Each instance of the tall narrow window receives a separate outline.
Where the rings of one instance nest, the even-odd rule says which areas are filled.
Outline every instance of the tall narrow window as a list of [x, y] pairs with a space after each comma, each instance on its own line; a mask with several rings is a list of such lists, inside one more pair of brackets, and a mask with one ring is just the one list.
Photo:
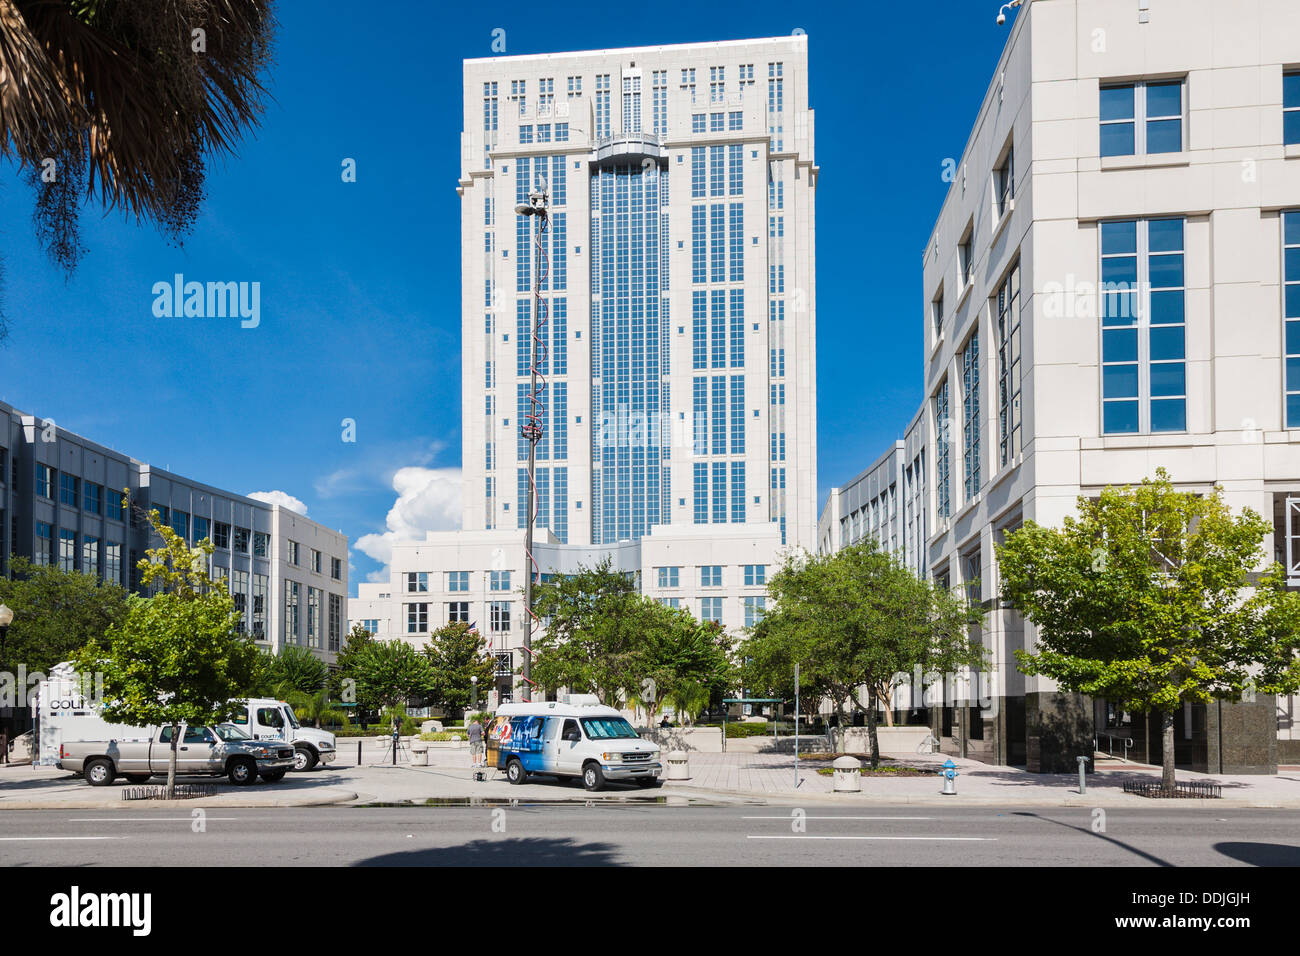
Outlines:
[[1283, 215], [1284, 269], [1285, 377], [1286, 428], [1300, 428], [1300, 211], [1291, 211]]
[[938, 517], [943, 518], [950, 516], [951, 512], [950, 474], [951, 448], [951, 427], [949, 397], [949, 383], [945, 377], [933, 399], [933, 413], [935, 434], [936, 510]]
[[1184, 431], [1186, 427], [1186, 369], [1184, 287], [1184, 221], [1180, 219], [1109, 221], [1101, 224], [1102, 420], [1104, 434]]
[[1010, 204], [1014, 194], [1014, 146], [1009, 145], [1001, 161], [994, 172], [994, 203], [996, 215], [996, 220], [1000, 220], [1010, 209]]
[[1021, 450], [1021, 352], [1020, 311], [1020, 264], [1016, 261], [997, 292], [997, 312], [999, 411], [999, 465], [1005, 466], [1017, 458]]
[[970, 338], [961, 355], [962, 373], [963, 431], [963, 458], [964, 500], [969, 501], [977, 494], [981, 483], [980, 472], [981, 439], [980, 416], [980, 362], [979, 335], [976, 331]]

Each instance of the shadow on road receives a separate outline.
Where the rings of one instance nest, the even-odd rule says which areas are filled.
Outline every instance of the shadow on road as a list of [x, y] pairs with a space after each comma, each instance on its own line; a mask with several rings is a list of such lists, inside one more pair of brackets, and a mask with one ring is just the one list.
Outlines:
[[613, 854], [613, 846], [605, 843], [579, 843], [573, 839], [522, 838], [518, 839], [478, 840], [457, 846], [430, 848], [386, 854], [357, 861], [351, 865], [361, 867], [420, 866], [606, 866], [619, 865]]
[[1263, 843], [1223, 842], [1214, 845], [1213, 849], [1223, 855], [1251, 866], [1267, 867], [1278, 866], [1300, 867], [1300, 847], [1280, 844]]
[[1163, 867], [1172, 867], [1176, 865], [1161, 858], [1099, 832], [1095, 832], [1090, 829], [1056, 820], [1033, 812], [1025, 811], [1017, 811], [1015, 815], [1029, 817], [1077, 831], [1084, 834], [1095, 836], [1099, 839], [1114, 845], [1155, 865]]

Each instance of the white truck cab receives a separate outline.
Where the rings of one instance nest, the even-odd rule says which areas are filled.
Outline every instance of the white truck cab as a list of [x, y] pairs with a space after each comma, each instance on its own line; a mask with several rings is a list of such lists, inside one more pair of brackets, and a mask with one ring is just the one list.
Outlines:
[[565, 701], [501, 704], [487, 731], [488, 765], [504, 771], [511, 784], [523, 784], [531, 773], [580, 778], [588, 791], [602, 790], [607, 780], [628, 780], [647, 787], [659, 787], [662, 769], [659, 747], [643, 739], [617, 709], [600, 704], [595, 695], [569, 695]]
[[291, 706], [284, 701], [267, 698], [253, 698], [245, 701], [246, 706], [243, 712], [235, 715], [229, 722], [238, 726], [256, 740], [276, 739], [291, 742], [294, 746], [294, 771], [309, 771], [319, 763], [327, 764], [337, 757], [335, 736], [329, 732], [301, 726]]

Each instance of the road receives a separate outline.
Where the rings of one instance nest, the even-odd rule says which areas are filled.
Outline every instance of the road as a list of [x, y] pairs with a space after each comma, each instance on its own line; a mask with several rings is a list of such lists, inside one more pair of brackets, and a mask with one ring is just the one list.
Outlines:
[[8, 811], [0, 815], [0, 866], [56, 865], [222, 866], [252, 864], [350, 866], [526, 865], [943, 866], [1187, 866], [1300, 865], [1300, 810], [1193, 809], [1108, 810], [1102, 819], [1089, 809], [806, 808], [802, 811], [759, 805], [676, 806], [631, 801], [590, 807], [583, 803], [509, 806], [335, 807], [265, 810], [206, 810], [198, 821], [192, 811], [131, 809], [99, 812], [70, 810]]

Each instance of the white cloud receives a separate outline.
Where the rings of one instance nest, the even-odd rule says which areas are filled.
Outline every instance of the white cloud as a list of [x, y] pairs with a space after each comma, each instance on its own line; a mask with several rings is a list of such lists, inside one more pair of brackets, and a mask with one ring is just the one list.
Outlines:
[[401, 541], [423, 541], [427, 531], [457, 530], [461, 525], [462, 497], [462, 474], [460, 468], [430, 468], [419, 466], [410, 466], [397, 469], [391, 483], [398, 496], [386, 519], [387, 532], [361, 536], [354, 547], [384, 566], [390, 563], [394, 543]]
[[439, 440], [419, 439], [414, 441], [380, 444], [368, 446], [358, 459], [343, 467], [317, 478], [313, 485], [318, 496], [326, 499], [346, 496], [360, 492], [369, 492], [375, 482], [388, 481], [393, 473], [390, 464], [393, 460], [404, 460], [418, 466], [429, 466], [447, 447], [445, 442]]
[[277, 504], [286, 509], [306, 516], [308, 512], [308, 506], [301, 500], [283, 491], [275, 490], [267, 492], [254, 492], [245, 496], [253, 499], [271, 504]]

